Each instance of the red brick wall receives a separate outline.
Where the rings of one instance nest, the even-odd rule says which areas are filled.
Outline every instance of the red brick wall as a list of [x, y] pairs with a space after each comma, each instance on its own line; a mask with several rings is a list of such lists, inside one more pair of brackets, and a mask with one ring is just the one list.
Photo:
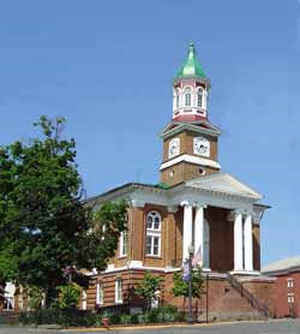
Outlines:
[[206, 210], [206, 217], [208, 221], [210, 228], [210, 264], [212, 271], [223, 272], [231, 271], [233, 268], [234, 255], [233, 234], [233, 223], [228, 221], [227, 218], [229, 211], [225, 209], [213, 207], [209, 207]]
[[[290, 273], [283, 275], [278, 275], [274, 285], [274, 295], [275, 315], [279, 318], [289, 316], [291, 316], [293, 312], [296, 317], [300, 317], [300, 272], [293, 272], [295, 273]], [[294, 299], [294, 303], [288, 304], [288, 294], [293, 294]], [[294, 287], [288, 287], [288, 279], [292, 279]]]
[[[250, 304], [245, 297], [242, 297], [239, 292], [234, 289], [226, 279], [222, 278], [209, 278], [207, 282], [204, 278], [204, 283], [203, 287], [205, 292], [200, 300], [193, 300], [193, 307], [202, 318], [205, 318], [206, 312], [206, 296], [208, 296], [208, 310], [210, 319], [246, 318], [253, 317], [257, 312]], [[115, 305], [115, 282], [117, 278], [121, 278], [123, 285], [123, 299], [125, 304], [130, 296], [131, 304], [136, 302], [140, 299], [132, 294], [133, 289], [143, 278], [145, 271], [139, 270], [130, 271], [101, 275], [93, 280], [88, 291], [88, 309], [94, 309], [96, 298], [96, 283], [98, 279], [103, 284], [104, 290], [104, 298], [105, 306]], [[187, 311], [188, 305], [188, 301], [181, 297], [174, 297], [172, 293], [173, 281], [173, 273], [163, 273], [153, 270], [152, 274], [161, 276], [164, 280], [161, 286], [161, 295], [162, 305], [171, 304], [177, 306], [178, 309]], [[263, 282], [252, 281], [252, 282], [243, 283], [245, 287], [254, 294], [256, 298], [267, 303], [272, 307], [272, 299], [271, 301], [273, 283], [263, 281]], [[208, 291], [206, 288], [208, 285]]]

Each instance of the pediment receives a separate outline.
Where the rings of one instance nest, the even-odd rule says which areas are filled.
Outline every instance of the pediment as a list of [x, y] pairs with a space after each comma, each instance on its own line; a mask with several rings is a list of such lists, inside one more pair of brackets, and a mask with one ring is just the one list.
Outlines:
[[205, 190], [222, 193], [226, 194], [252, 198], [258, 200], [262, 199], [262, 195], [243, 183], [238, 180], [234, 177], [228, 174], [224, 173], [217, 173], [191, 180], [186, 182], [186, 186]]
[[214, 136], [218, 136], [220, 134], [220, 130], [215, 126], [208, 121], [206, 120], [201, 120], [203, 121], [188, 122], [190, 123], [184, 122], [171, 121], [161, 132], [159, 136], [164, 137], [171, 135], [172, 135], [183, 130], [189, 130], [201, 133], [206, 133]]

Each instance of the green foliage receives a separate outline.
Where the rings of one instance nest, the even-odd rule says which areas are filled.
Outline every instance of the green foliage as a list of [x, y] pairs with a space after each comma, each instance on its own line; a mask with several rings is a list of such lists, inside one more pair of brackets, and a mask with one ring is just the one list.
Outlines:
[[[45, 290], [48, 305], [58, 297], [56, 287], [67, 283], [69, 279], [64, 272], [65, 267], [93, 269], [95, 266], [99, 271], [105, 268], [109, 257], [113, 256], [118, 243], [118, 239], [121, 231], [125, 230], [127, 203], [106, 203], [94, 214], [94, 206], [84, 202], [84, 193], [83, 184], [75, 162], [76, 156], [76, 147], [74, 138], [69, 140], [62, 138], [62, 133], [65, 123], [63, 117], [52, 121], [43, 116], [34, 125], [42, 129], [42, 135], [33, 139], [28, 143], [17, 141], [7, 146], [0, 147], [0, 275], [2, 280], [13, 280], [24, 285], [33, 285]], [[104, 234], [101, 228], [95, 228], [97, 219], [101, 219], [101, 224], [106, 224], [107, 229]]]
[[[189, 295], [189, 283], [183, 280], [183, 277], [181, 272], [175, 272], [173, 276], [173, 286], [172, 291], [173, 295], [177, 297], [179, 296], [188, 297]], [[192, 272], [192, 297], [195, 298], [200, 298], [202, 293], [203, 293], [203, 285], [204, 281], [201, 268], [199, 266], [194, 270]]]
[[55, 309], [51, 308], [49, 309], [39, 310], [31, 312], [25, 312], [21, 313], [18, 320], [24, 325], [31, 325], [56, 324], [60, 325], [64, 327], [78, 326], [82, 327], [101, 326], [101, 315], [96, 314], [91, 311], [83, 311], [75, 309]]
[[150, 272], [146, 272], [144, 276], [143, 281], [136, 287], [135, 292], [138, 296], [140, 296], [145, 300], [147, 304], [147, 308], [149, 309], [151, 308], [151, 304], [154, 299], [155, 301], [157, 297], [156, 293], [159, 289], [161, 283], [163, 279], [161, 277], [152, 275]]
[[45, 294], [43, 290], [40, 288], [36, 286], [29, 286], [31, 287], [27, 287], [25, 290], [29, 298], [28, 303], [29, 306], [31, 310], [37, 310], [41, 308], [44, 297], [45, 299]]
[[76, 308], [80, 298], [81, 290], [80, 286], [75, 283], [70, 283], [70, 284], [62, 286], [57, 287], [59, 294], [58, 302], [58, 306], [63, 309], [70, 308]]
[[39, 310], [32, 312], [25, 312], [20, 315], [19, 321], [25, 325], [36, 324], [34, 325], [49, 324], [58, 324], [65, 327], [76, 326], [84, 326], [89, 327], [93, 326], [98, 327], [102, 326], [102, 318], [109, 318], [109, 323], [113, 325], [120, 324], [137, 324], [169, 322], [180, 321], [186, 321], [184, 312], [177, 312], [176, 307], [168, 306], [164, 307], [159, 307], [143, 314], [116, 314], [104, 312], [103, 314], [97, 314], [90, 311], [83, 311], [75, 309], [65, 308], [67, 309], [51, 309]]
[[2, 249], [0, 249], [0, 284], [4, 285], [6, 282], [10, 282], [14, 280], [15, 276], [15, 273], [17, 269], [17, 258], [14, 253], [13, 250], [13, 245], [12, 245], [7, 242], [6, 244], [3, 240], [2, 246], [3, 245]]

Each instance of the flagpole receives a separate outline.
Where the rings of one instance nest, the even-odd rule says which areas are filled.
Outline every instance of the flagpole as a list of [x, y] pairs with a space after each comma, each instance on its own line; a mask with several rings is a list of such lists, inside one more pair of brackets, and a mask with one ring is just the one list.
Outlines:
[[191, 325], [193, 322], [192, 303], [192, 259], [194, 251], [194, 248], [191, 244], [188, 250], [189, 252], [189, 316], [188, 321]]

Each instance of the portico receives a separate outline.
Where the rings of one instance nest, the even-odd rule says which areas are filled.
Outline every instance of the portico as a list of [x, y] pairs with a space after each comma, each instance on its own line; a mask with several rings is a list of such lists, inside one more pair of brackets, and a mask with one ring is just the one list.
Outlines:
[[[195, 253], [202, 255], [199, 263], [204, 270], [211, 271], [210, 255], [214, 250], [217, 245], [210, 245], [210, 222], [206, 219], [205, 214], [208, 206], [225, 209], [228, 213], [223, 222], [228, 231], [232, 231], [233, 249], [233, 266], [230, 273], [237, 274], [247, 274], [254, 275], [259, 273], [254, 268], [253, 223], [259, 224], [262, 214], [262, 209], [258, 215], [258, 210], [255, 206], [255, 202], [262, 196], [257, 193], [228, 174], [219, 173], [186, 182], [190, 195], [193, 187], [193, 199], [185, 200], [180, 203], [183, 208], [183, 248], [182, 252], [183, 256], [182, 261], [185, 261], [188, 257], [188, 249], [190, 245], [194, 245]], [[233, 228], [230, 228], [230, 224], [233, 224]]]

